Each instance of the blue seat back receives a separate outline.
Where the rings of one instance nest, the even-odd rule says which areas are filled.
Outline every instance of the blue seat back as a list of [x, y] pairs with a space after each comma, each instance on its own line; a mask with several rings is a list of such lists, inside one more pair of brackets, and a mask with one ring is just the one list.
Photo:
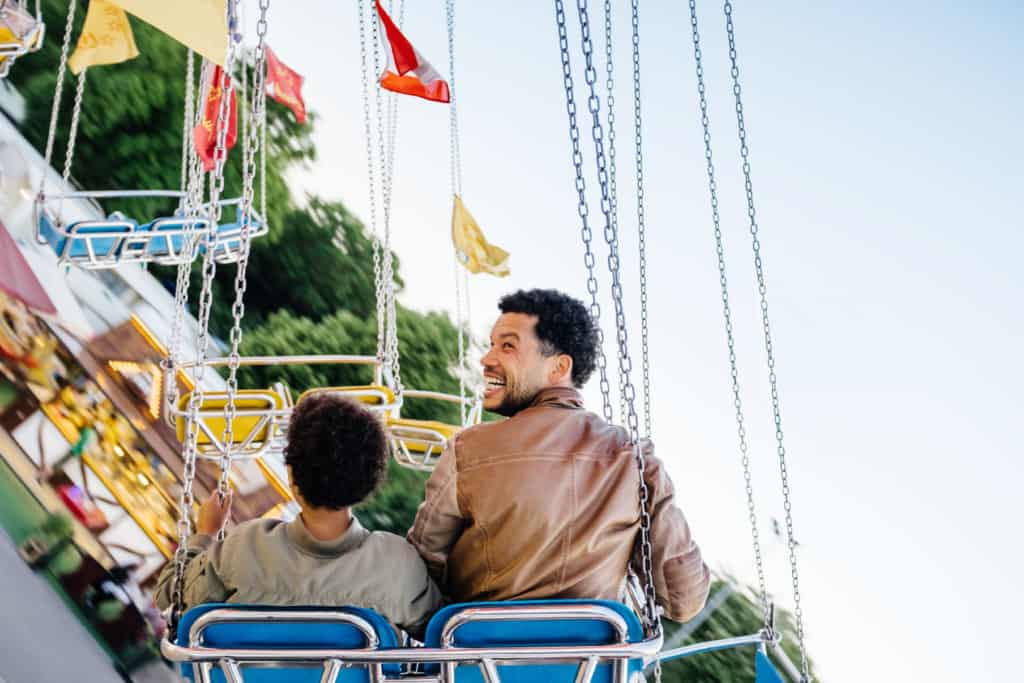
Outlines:
[[783, 679], [769, 659], [766, 654], [759, 650], [756, 652], [756, 660], [755, 664], [756, 670], [756, 678], [755, 683], [784, 683]]
[[[606, 622], [596, 620], [575, 619], [472, 622], [462, 624], [454, 633], [454, 645], [461, 647], [510, 647], [574, 645], [580, 646], [614, 644], [621, 642], [616, 629]], [[469, 608], [483, 607], [492, 608], [510, 607], [588, 605], [605, 607], [612, 610], [624, 619], [628, 629], [628, 642], [639, 642], [643, 640], [643, 630], [637, 616], [626, 606], [616, 602], [599, 600], [537, 600], [533, 601], [483, 602], [455, 604], [442, 609], [429, 622], [426, 634], [426, 646], [441, 647], [444, 627], [453, 617]], [[576, 679], [578, 663], [568, 664], [538, 664], [497, 666], [502, 683], [523, 683], [541, 681], [549, 683], [573, 683]], [[486, 680], [477, 664], [465, 664], [456, 669], [456, 683], [482, 683]], [[593, 683], [611, 683], [614, 679], [614, 665], [605, 663], [598, 666], [593, 678]], [[639, 671], [643, 665], [640, 661], [630, 661], [629, 672]], [[428, 672], [437, 672], [437, 666], [428, 667]]]
[[[359, 629], [349, 624], [293, 621], [263, 621], [248, 623], [227, 623], [210, 625], [202, 632], [202, 645], [206, 647], [254, 649], [358, 649], [367, 647], [367, 640]], [[392, 649], [398, 646], [395, 631], [385, 619], [372, 610], [352, 607], [327, 608], [319, 607], [282, 607], [213, 603], [189, 609], [179, 622], [177, 644], [189, 645], [189, 631], [198, 618], [214, 609], [223, 608], [245, 611], [271, 610], [275, 612], [294, 611], [340, 611], [360, 617], [372, 626], [378, 638], [380, 649]], [[242, 667], [245, 683], [319, 683], [323, 667], [315, 665], [298, 668], [274, 668]], [[344, 669], [337, 678], [338, 683], [362, 683], [370, 681], [369, 673], [364, 667]], [[212, 680], [216, 683], [225, 683], [225, 677], [218, 667], [214, 666]], [[192, 665], [183, 664], [182, 673], [189, 681], [193, 679]], [[400, 668], [392, 664], [384, 667], [386, 674], [396, 674]]]

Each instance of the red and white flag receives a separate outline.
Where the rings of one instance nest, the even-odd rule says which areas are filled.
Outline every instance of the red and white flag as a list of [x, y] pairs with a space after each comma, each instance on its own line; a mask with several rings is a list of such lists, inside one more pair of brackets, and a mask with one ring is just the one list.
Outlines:
[[[207, 70], [204, 74], [206, 87], [204, 100], [203, 119], [194, 129], [193, 134], [197, 152], [203, 163], [204, 170], [208, 172], [214, 170], [216, 150], [218, 123], [222, 94], [222, 69], [219, 65], [207, 64]], [[237, 103], [236, 94], [230, 80], [227, 78], [230, 101], [229, 105], [228, 126], [226, 133], [225, 159], [228, 151], [235, 145], [237, 137]]]
[[268, 45], [266, 49], [266, 84], [267, 94], [280, 103], [291, 108], [298, 123], [303, 124], [306, 118], [306, 111], [301, 92], [301, 88], [304, 81], [303, 77], [280, 61]]
[[446, 103], [450, 102], [450, 93], [448, 84], [434, 68], [416, 50], [394, 23], [377, 0], [376, 5], [382, 28], [381, 34], [385, 43], [385, 52], [388, 58], [388, 63], [380, 77], [380, 87], [398, 93], [416, 96], [432, 101]]

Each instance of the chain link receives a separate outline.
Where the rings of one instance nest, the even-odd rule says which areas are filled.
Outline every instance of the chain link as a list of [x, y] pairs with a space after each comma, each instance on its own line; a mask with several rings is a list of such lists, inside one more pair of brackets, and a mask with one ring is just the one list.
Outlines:
[[592, 247], [593, 235], [589, 220], [589, 209], [586, 197], [586, 186], [583, 173], [583, 162], [570, 58], [563, 0], [555, 0], [556, 19], [558, 27], [564, 86], [575, 177], [575, 184], [578, 200], [578, 214], [581, 220], [581, 235], [584, 248], [584, 263], [587, 270], [587, 289], [590, 296], [590, 313], [593, 318], [598, 337], [598, 347], [597, 364], [603, 408], [604, 421], [611, 423], [613, 419], [611, 400], [611, 390], [607, 375], [607, 359], [604, 348], [604, 335], [600, 323], [600, 305], [598, 301], [598, 284], [595, 271], [596, 259]]
[[755, 206], [741, 88], [731, 0], [725, 0], [724, 9], [730, 66], [742, 166], [753, 255], [757, 281], [764, 339], [768, 365], [771, 400], [783, 496], [788, 551], [794, 603], [794, 615], [801, 660], [801, 675], [804, 683], [810, 682], [809, 665], [806, 653], [804, 629], [792, 512], [792, 507], [785, 449], [773, 343], [770, 325], [766, 283], [760, 247], [759, 232]]
[[646, 237], [642, 121], [640, 67], [639, 14], [639, 0], [632, 0], [632, 52], [636, 181], [641, 313], [642, 369], [644, 420], [644, 436], [650, 439], [652, 430], [649, 337], [647, 280]]
[[[175, 571], [172, 592], [173, 603], [170, 633], [174, 630], [184, 608], [184, 574], [186, 566], [188, 541], [191, 534], [191, 519], [194, 500], [192, 489], [196, 471], [199, 413], [204, 399], [204, 380], [209, 339], [209, 320], [213, 297], [212, 286], [216, 273], [216, 228], [221, 216], [219, 201], [224, 185], [224, 172], [227, 153], [227, 127], [230, 110], [230, 77], [234, 62], [234, 44], [230, 31], [227, 36], [225, 65], [220, 74], [219, 86], [222, 94], [218, 109], [218, 123], [214, 159], [215, 163], [210, 182], [208, 208], [210, 229], [204, 235], [205, 250], [202, 267], [202, 288], [198, 305], [198, 327], [193, 391], [189, 396], [184, 456], [184, 478], [180, 504], [180, 519], [178, 525], [178, 546], [174, 555]], [[237, 14], [237, 0], [230, 0], [227, 6], [229, 26], [233, 25], [233, 19]]]
[[[45, 165], [48, 169], [52, 162], [53, 149], [55, 143], [63, 86], [67, 71], [67, 64], [69, 57], [77, 0], [69, 0], [64, 36], [61, 51], [49, 124], [47, 141], [45, 149]], [[39, 194], [41, 199], [44, 194], [47, 172], [41, 174]]]
[[79, 128], [84, 91], [88, 67], [84, 67], [77, 77], [77, 82], [67, 146], [62, 174], [62, 178], [65, 184], [69, 183]]
[[[593, 48], [590, 36], [589, 14], [586, 0], [577, 0], [577, 9], [580, 23], [582, 50], [585, 62], [585, 78], [588, 88], [588, 108], [592, 117], [592, 137], [595, 149], [597, 174], [601, 195], [601, 207], [605, 222], [604, 238], [609, 247], [608, 264], [612, 282], [612, 297], [615, 305], [618, 349], [619, 371], [624, 380], [623, 389], [626, 399], [628, 432], [639, 471], [640, 542], [645, 601], [642, 617], [648, 632], [652, 634], [660, 634], [653, 577], [653, 553], [650, 541], [650, 527], [649, 492], [646, 485], [644, 456], [639, 440], [638, 422], [634, 406], [635, 392], [630, 379], [631, 363], [628, 350], [628, 340], [624, 314], [617, 248], [617, 238], [611, 218], [611, 203], [609, 195], [609, 182], [600, 112], [600, 103], [596, 91], [597, 74], [593, 64]], [[555, 4], [567, 98], [567, 103], [573, 103], [571, 73], [566, 32], [564, 6], [562, 0], [555, 0]], [[574, 142], [574, 162], [577, 158], [578, 144], [574, 106], [569, 106], [571, 135]], [[586, 216], [586, 192], [581, 192], [581, 218]], [[577, 189], [581, 188], [582, 175], [581, 168], [577, 165]]]
[[726, 269], [725, 253], [721, 230], [716, 176], [713, 161], [709, 118], [696, 6], [696, 0], [689, 0], [690, 15], [698, 93], [711, 207], [725, 329], [726, 333], [733, 399], [747, 502], [748, 518], [750, 524], [764, 625], [767, 632], [772, 630], [771, 617], [756, 512], [744, 416], [742, 405]]
[[[246, 275], [251, 243], [251, 227], [253, 219], [254, 185], [256, 173], [256, 155], [260, 142], [259, 126], [255, 124], [245, 129], [246, 137], [243, 146], [243, 191], [239, 209], [241, 224], [235, 282], [235, 297], [232, 307], [232, 326], [229, 337], [230, 349], [228, 360], [227, 397], [225, 408], [224, 452], [221, 459], [221, 474], [218, 484], [218, 490], [222, 498], [228, 494], [228, 482], [232, 463], [233, 427], [237, 412], [236, 399], [238, 388], [237, 374], [241, 359], [239, 350], [243, 335], [242, 322], [245, 312], [244, 297], [247, 286]], [[270, 0], [259, 0], [260, 15], [257, 25], [257, 41], [255, 52], [251, 112], [246, 118], [254, 122], [262, 121], [265, 104], [265, 75], [267, 16]], [[242, 60], [243, 84], [247, 83], [246, 74], [249, 66]], [[224, 538], [225, 530], [222, 526], [219, 536]], [[243, 104], [248, 105], [244, 97], [247, 93], [243, 90]], [[267, 221], [265, 215], [259, 220]]]

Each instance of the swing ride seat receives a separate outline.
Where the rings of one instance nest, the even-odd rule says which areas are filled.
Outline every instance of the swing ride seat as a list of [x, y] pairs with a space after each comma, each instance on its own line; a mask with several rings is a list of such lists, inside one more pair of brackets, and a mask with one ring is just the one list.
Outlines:
[[[371, 609], [348, 607], [284, 607], [215, 603], [197, 606], [187, 611], [178, 625], [177, 636], [178, 645], [204, 649], [279, 650], [388, 650], [398, 648], [398, 639], [394, 629], [386, 620]], [[320, 657], [310, 660], [295, 662], [288, 668], [242, 667], [238, 683], [319, 683], [329, 663], [329, 658]], [[342, 669], [333, 680], [339, 683], [360, 683], [374, 680], [369, 671], [373, 664]], [[204, 680], [196, 671], [201, 665], [182, 664], [182, 673], [189, 680]], [[232, 680], [214, 663], [209, 680], [218, 683]], [[399, 665], [381, 665], [382, 673], [399, 674]]]
[[431, 470], [444, 449], [446, 443], [460, 431], [463, 427], [438, 421], [397, 418], [388, 416], [386, 423], [396, 449], [395, 456], [400, 464], [417, 469]]
[[[449, 605], [435, 614], [429, 622], [425, 639], [427, 648], [522, 649], [560, 647], [583, 648], [641, 643], [644, 639], [642, 626], [636, 614], [623, 604], [605, 600], [531, 600], [500, 602], [475, 602]], [[617, 680], [625, 682], [643, 669], [642, 659], [622, 657], [594, 662], [589, 677], [579, 673], [587, 669], [587, 655], [578, 655], [563, 661], [521, 661], [503, 666], [496, 657], [492, 662], [502, 683], [525, 683], [539, 681], [550, 683], [611, 683], [616, 680], [616, 667], [624, 674]], [[453, 666], [455, 683], [483, 683], [487, 680], [478, 662], [464, 662]], [[428, 672], [437, 671], [437, 664], [427, 667]]]
[[[281, 383], [268, 390], [238, 390], [235, 394], [235, 416], [232, 422], [231, 454], [235, 457], [246, 458], [258, 457], [269, 449], [282, 446], [283, 435], [292, 406], [288, 391]], [[228, 449], [223, 440], [227, 423], [224, 409], [228, 402], [227, 392], [205, 392], [198, 412], [197, 429], [197, 447], [201, 455], [216, 455], [225, 453]], [[179, 400], [175, 414], [175, 422], [178, 440], [186, 441], [189, 404], [191, 393], [185, 393]]]
[[61, 260], [68, 262], [101, 264], [106, 262], [115, 263], [120, 254], [123, 243], [138, 230], [138, 223], [116, 212], [104, 219], [92, 219], [73, 222], [62, 229], [58, 227], [53, 218], [44, 211], [39, 215], [39, 235], [54, 251]]
[[209, 220], [201, 217], [187, 218], [179, 215], [158, 218], [140, 227], [140, 231], [149, 233], [147, 253], [157, 262], [165, 261], [169, 264], [178, 263], [185, 255], [186, 237], [190, 236], [198, 240], [209, 227]]
[[5, 3], [0, 2], [0, 77], [6, 76], [10, 68], [17, 57], [36, 51], [41, 47], [45, 31], [45, 26], [39, 18], [33, 16], [22, 7], [20, 3], [10, 1]]
[[394, 409], [397, 405], [396, 398], [393, 391], [386, 385], [372, 385], [325, 387], [310, 389], [302, 393], [297, 402], [298, 403], [309, 396], [321, 393], [329, 393], [341, 395], [365, 404], [372, 410], [385, 412]]
[[[242, 226], [241, 197], [219, 201], [222, 210], [229, 207], [234, 207], [236, 214], [234, 221], [218, 223], [216, 231], [216, 239], [214, 247], [214, 259], [219, 263], [230, 263], [236, 261], [239, 255], [241, 243]], [[268, 229], [265, 220], [252, 208], [249, 226], [249, 236], [251, 240], [266, 233]], [[203, 255], [206, 251], [206, 242], [200, 242], [198, 252]]]
[[[371, 610], [348, 607], [289, 608], [218, 604], [200, 606], [187, 611], [179, 625], [176, 642], [162, 642], [163, 655], [181, 664], [186, 676], [198, 680], [256, 683], [302, 681], [368, 681], [393, 680], [471, 683], [478, 681], [571, 683], [631, 683], [642, 679], [643, 663], [655, 659], [662, 639], [645, 640], [639, 618], [623, 604], [601, 600], [540, 600], [454, 604], [439, 611], [428, 623], [425, 648], [399, 648], [390, 624]], [[399, 664], [419, 664], [423, 672], [400, 675]], [[203, 669], [213, 674], [204, 680]]]
[[393, 455], [398, 463], [407, 468], [425, 471], [431, 471], [442, 453], [447, 442], [463, 429], [479, 423], [482, 411], [482, 405], [479, 399], [439, 392], [415, 390], [406, 390], [403, 394], [403, 399], [430, 399], [459, 404], [465, 411], [465, 421], [461, 424], [453, 424], [439, 421], [402, 418], [397, 414], [388, 415], [386, 422], [391, 438]]

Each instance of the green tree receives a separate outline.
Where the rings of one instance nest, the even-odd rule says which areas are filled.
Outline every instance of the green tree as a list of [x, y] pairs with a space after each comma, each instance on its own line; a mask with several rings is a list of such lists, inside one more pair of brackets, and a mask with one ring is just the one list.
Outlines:
[[[666, 642], [676, 647], [755, 633], [763, 627], [762, 612], [752, 590], [738, 584], [731, 578], [713, 581], [710, 602], [719, 594], [728, 596], [695, 630], [691, 624], [683, 625], [664, 620]], [[663, 669], [663, 680], [667, 683], [753, 683], [755, 676], [754, 649], [746, 648], [721, 650], [683, 658], [666, 664]], [[799, 665], [800, 660], [792, 614], [776, 606], [776, 629], [783, 634], [782, 646], [791, 662]], [[690, 633], [685, 639], [676, 637], [683, 628]], [[819, 680], [815, 674], [812, 667], [812, 677]]]

